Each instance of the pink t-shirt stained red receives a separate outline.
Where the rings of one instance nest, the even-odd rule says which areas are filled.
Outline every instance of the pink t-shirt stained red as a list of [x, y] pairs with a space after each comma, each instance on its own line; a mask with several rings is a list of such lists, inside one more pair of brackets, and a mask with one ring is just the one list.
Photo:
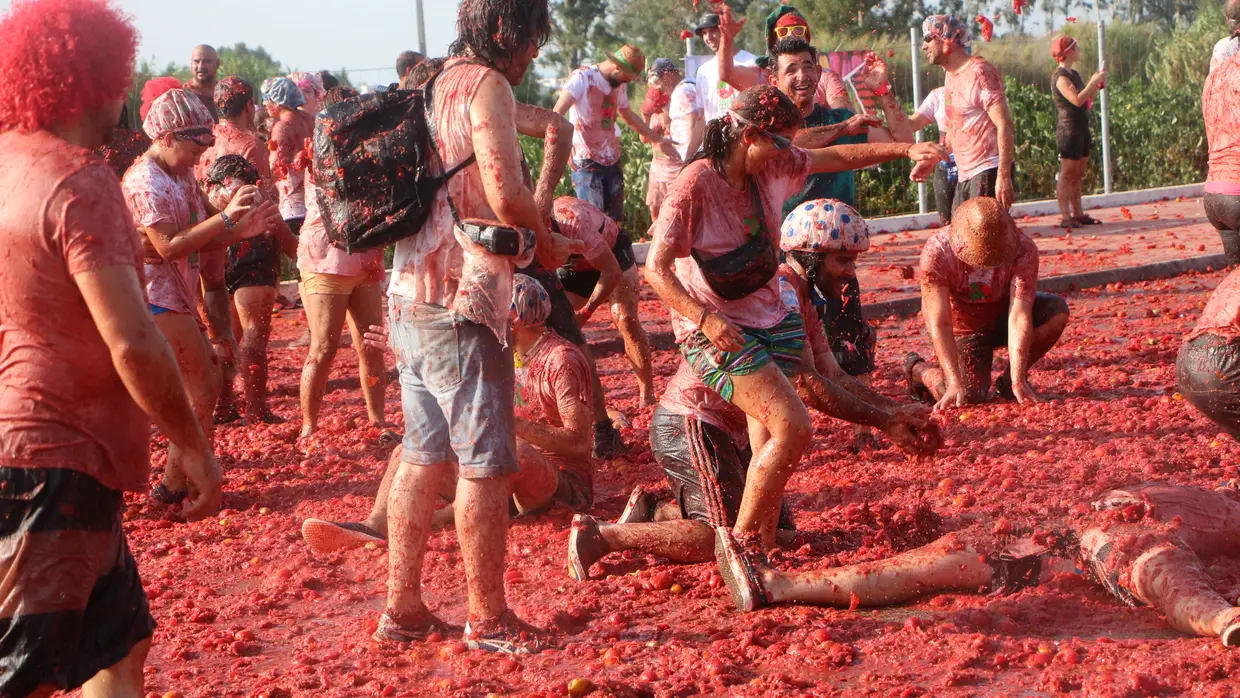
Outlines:
[[1012, 265], [990, 269], [974, 268], [960, 260], [950, 247], [950, 231], [943, 228], [930, 237], [923, 247], [920, 265], [922, 283], [947, 287], [951, 298], [954, 331], [958, 334], [963, 335], [989, 332], [1001, 318], [1008, 314], [1011, 299], [1033, 299], [1036, 294], [1039, 265], [1038, 247], [1025, 233], [1019, 233], [1019, 249], [1016, 260]]
[[[1207, 188], [1211, 184], [1240, 184], [1240, 107], [1240, 57], [1233, 57], [1221, 63], [1206, 79], [1202, 95], [1202, 107], [1209, 150]], [[1214, 193], [1228, 193], [1221, 191]]]
[[[783, 204], [792, 195], [800, 191], [809, 172], [811, 161], [806, 151], [794, 147], [782, 157], [768, 163], [762, 173], [754, 177], [764, 211], [755, 210], [753, 196], [749, 190], [737, 190], [704, 159], [688, 164], [674, 183], [651, 230], [651, 237], [666, 244], [677, 258], [675, 268], [676, 277], [693, 298], [742, 327], [764, 329], [776, 326], [786, 313], [778, 294], [777, 277], [773, 277], [767, 285], [740, 300], [726, 300], [715, 294], [702, 275], [697, 263], [690, 255], [693, 250], [708, 259], [728, 253], [744, 244], [751, 235], [757, 235], [764, 220], [767, 234], [777, 242]], [[677, 342], [682, 341], [696, 329], [697, 318], [685, 318], [672, 309], [672, 323]]]
[[[134, 224], [139, 230], [161, 224], [170, 226], [177, 232], [186, 231], [207, 218], [203, 198], [191, 172], [181, 175], [171, 175], [151, 158], [143, 157], [137, 160], [126, 173], [122, 183], [122, 190]], [[198, 301], [201, 291], [198, 252], [180, 258], [145, 267], [147, 298], [150, 304], [175, 312], [197, 315]]]
[[553, 217], [560, 230], [560, 234], [570, 239], [583, 241], [585, 247], [574, 267], [580, 270], [590, 270], [594, 267], [586, 260], [611, 250], [618, 238], [620, 229], [617, 223], [594, 205], [577, 198], [565, 196], [556, 198], [553, 205]]
[[84, 473], [115, 490], [144, 490], [147, 484], [150, 421], [130, 396], [112, 364], [112, 358], [74, 281], [74, 275], [114, 266], [130, 266], [141, 275], [139, 242], [115, 176], [104, 161], [45, 132], [22, 134], [10, 130], [0, 137], [0, 230], [8, 263], [0, 277], [0, 442], [0, 466], [24, 468], [65, 468]]
[[[564, 427], [564, 414], [573, 409], [583, 409], [592, 414], [592, 391], [589, 365], [585, 356], [579, 348], [548, 330], [530, 356], [527, 356], [520, 387], [522, 398], [534, 409], [533, 419], [554, 427]], [[592, 460], [577, 461], [547, 453], [548, 460], [558, 468], [576, 474], [592, 487], [593, 465]]]
[[384, 248], [356, 252], [351, 254], [331, 244], [323, 219], [318, 200], [318, 188], [314, 181], [313, 172], [309, 170], [305, 172], [306, 202], [306, 218], [298, 236], [297, 265], [301, 273], [331, 274], [351, 277], [365, 276], [372, 281], [383, 281]]
[[997, 129], [987, 111], [1005, 100], [1005, 90], [1001, 76], [996, 68], [980, 57], [973, 57], [959, 70], [946, 76], [943, 99], [949, 132], [949, 140], [959, 171], [959, 180], [963, 182], [999, 165], [999, 150]]
[[727, 432], [738, 449], [745, 447], [749, 441], [746, 414], [722, 398], [717, 391], [706, 386], [688, 364], [682, 358], [677, 371], [669, 382], [660, 398], [659, 406], [674, 414], [697, 419], [715, 426]]
[[1194, 339], [1204, 334], [1213, 334], [1228, 338], [1240, 337], [1240, 269], [1231, 272], [1215, 289], [1192, 333], [1187, 336], [1186, 341]]
[[576, 104], [570, 109], [569, 118], [574, 127], [572, 157], [574, 161], [591, 160], [602, 166], [615, 165], [620, 159], [619, 129], [618, 125], [619, 111], [628, 108], [627, 84], [613, 87], [595, 65], [576, 69], [569, 77], [563, 89], [574, 98]]

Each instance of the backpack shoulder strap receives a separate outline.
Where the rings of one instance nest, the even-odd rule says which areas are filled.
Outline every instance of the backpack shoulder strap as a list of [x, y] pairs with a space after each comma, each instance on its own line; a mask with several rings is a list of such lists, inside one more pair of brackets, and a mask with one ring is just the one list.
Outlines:
[[[423, 101], [430, 145], [442, 169], [443, 165], [439, 155], [439, 142], [435, 117], [433, 112], [434, 96], [434, 84], [442, 74], [448, 70], [447, 65], [427, 81], [423, 89]], [[454, 176], [462, 170], [476, 162], [476, 153], [471, 153], [464, 161], [452, 168], [445, 171], [441, 176], [449, 207], [455, 223], [460, 226], [461, 220], [458, 212], [446, 183]]]

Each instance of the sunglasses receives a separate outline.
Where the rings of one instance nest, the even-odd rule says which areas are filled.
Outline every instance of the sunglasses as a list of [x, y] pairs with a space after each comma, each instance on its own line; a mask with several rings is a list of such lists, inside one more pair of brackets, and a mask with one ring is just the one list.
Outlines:
[[181, 132], [173, 133], [174, 138], [183, 141], [189, 141], [203, 147], [210, 147], [214, 145], [216, 139], [213, 133], [209, 131], [200, 131], [196, 132]]
[[770, 140], [775, 147], [780, 150], [786, 150], [792, 148], [792, 139], [788, 137], [772, 133], [756, 125], [756, 124], [733, 111], [727, 112], [732, 118], [745, 127], [753, 129]]
[[790, 36], [800, 38], [807, 38], [810, 32], [808, 26], [802, 25], [791, 25], [787, 26], [777, 26], [774, 30], [776, 37], [780, 39], [784, 39]]

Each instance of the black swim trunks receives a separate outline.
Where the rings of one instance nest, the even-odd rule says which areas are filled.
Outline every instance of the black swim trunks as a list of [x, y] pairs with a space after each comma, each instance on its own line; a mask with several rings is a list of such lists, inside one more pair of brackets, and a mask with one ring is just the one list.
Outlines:
[[[1006, 347], [1008, 342], [1008, 315], [1005, 311], [997, 320], [994, 326], [987, 332], [956, 336], [955, 340], [970, 402], [976, 403], [984, 401], [990, 392], [994, 350]], [[1037, 292], [1031, 313], [1033, 327], [1041, 327], [1057, 315], [1069, 313], [1069, 307], [1065, 299], [1055, 294]]]
[[[574, 259], [556, 271], [564, 290], [584, 298], [590, 298], [601, 277], [601, 273], [597, 270], [578, 270], [573, 268]], [[617, 260], [621, 272], [626, 271], [636, 265], [631, 239], [625, 231], [620, 230], [612, 250]]]
[[1240, 439], [1240, 338], [1229, 338], [1207, 333], [1186, 342], [1181, 346], [1177, 360], [1177, 374], [1178, 390], [1190, 403], [1234, 438]]
[[70, 691], [82, 685], [100, 671], [115, 665], [152, 634], [155, 626], [139, 574], [121, 526], [122, 493], [105, 487], [98, 480], [77, 471], [62, 469], [0, 467], [0, 576], [5, 591], [0, 599], [0, 696], [26, 696], [43, 684]]
[[268, 233], [251, 239], [238, 242], [230, 246], [227, 252], [227, 263], [225, 271], [225, 281], [228, 293], [235, 293], [238, 289], [248, 287], [277, 287], [279, 283], [280, 253], [279, 245], [274, 236]]

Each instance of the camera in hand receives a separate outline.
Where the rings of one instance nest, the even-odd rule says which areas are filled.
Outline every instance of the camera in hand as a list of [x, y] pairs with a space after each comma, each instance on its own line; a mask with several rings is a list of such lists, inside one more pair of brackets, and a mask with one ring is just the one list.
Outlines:
[[529, 230], [481, 220], [469, 220], [461, 222], [460, 226], [470, 240], [492, 254], [513, 257], [520, 256], [524, 250], [532, 249], [534, 242], [534, 233]]

